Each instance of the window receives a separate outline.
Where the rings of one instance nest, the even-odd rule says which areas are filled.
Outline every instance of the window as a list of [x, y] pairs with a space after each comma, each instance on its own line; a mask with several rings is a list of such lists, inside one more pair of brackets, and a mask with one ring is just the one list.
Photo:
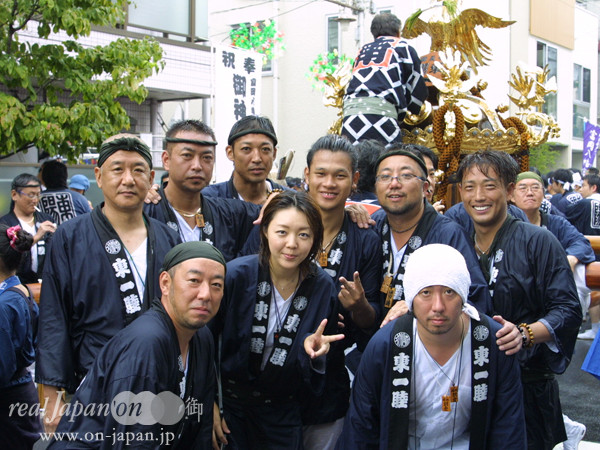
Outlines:
[[584, 119], [589, 120], [591, 91], [591, 70], [577, 64], [574, 64], [573, 91], [573, 137], [576, 138], [583, 139], [584, 125]]
[[131, 31], [141, 32], [155, 36], [161, 36], [172, 39], [193, 42], [208, 40], [208, 5], [207, 0], [173, 0], [169, 2], [157, 2], [153, 0], [136, 0], [127, 5], [127, 22], [125, 28]]
[[[547, 66], [549, 71], [548, 78], [549, 79], [557, 76], [557, 49], [539, 41], [537, 43], [537, 66], [543, 68]], [[543, 112], [551, 116], [556, 120], [557, 118], [557, 93], [551, 93], [545, 96], [545, 102], [543, 106]]]
[[[336, 49], [339, 53], [340, 47], [340, 39], [339, 22], [337, 16], [331, 16], [327, 18], [327, 54], [331, 53]], [[334, 64], [338, 63], [337, 62], [337, 57], [335, 62], [334, 60]]]

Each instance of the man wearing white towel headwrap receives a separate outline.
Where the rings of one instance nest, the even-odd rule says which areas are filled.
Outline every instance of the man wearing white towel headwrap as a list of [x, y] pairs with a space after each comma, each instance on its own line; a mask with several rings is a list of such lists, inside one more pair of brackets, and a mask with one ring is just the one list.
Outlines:
[[399, 318], [380, 329], [371, 340], [364, 353], [355, 379], [350, 406], [338, 445], [338, 449], [351, 448], [409, 449], [422, 448], [525, 448], [526, 442], [519, 364], [515, 357], [500, 351], [493, 337], [500, 327], [493, 319], [479, 312], [467, 302], [471, 279], [464, 257], [456, 249], [444, 244], [432, 244], [416, 249], [407, 263], [404, 280], [405, 300], [412, 313]]

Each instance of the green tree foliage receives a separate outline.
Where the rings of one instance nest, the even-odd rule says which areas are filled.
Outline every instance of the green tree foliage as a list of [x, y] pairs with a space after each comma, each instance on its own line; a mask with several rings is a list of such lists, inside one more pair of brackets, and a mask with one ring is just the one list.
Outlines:
[[536, 167], [542, 173], [549, 172], [553, 168], [557, 158], [559, 157], [559, 152], [551, 150], [552, 146], [551, 143], [545, 143], [530, 149], [530, 158], [529, 163], [530, 167]]
[[[96, 147], [108, 136], [129, 127], [129, 117], [117, 99], [127, 98], [138, 103], [143, 102], [149, 91], [141, 84], [143, 80], [162, 69], [162, 49], [154, 39], [137, 40], [120, 38], [105, 46], [83, 46], [76, 39], [90, 34], [92, 25], [111, 27], [123, 22], [126, 3], [113, 0], [0, 0], [0, 142], [0, 154], [10, 154], [27, 149], [33, 145], [52, 154], [60, 154], [73, 160], [89, 147]], [[37, 43], [20, 39], [19, 35], [27, 30], [28, 34], [37, 34], [39, 38], [52, 40]], [[56, 39], [57, 32], [68, 38], [63, 41]]]

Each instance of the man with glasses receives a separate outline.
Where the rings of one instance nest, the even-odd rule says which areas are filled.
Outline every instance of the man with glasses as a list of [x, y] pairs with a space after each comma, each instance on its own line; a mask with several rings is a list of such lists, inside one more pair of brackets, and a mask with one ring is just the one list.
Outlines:
[[11, 211], [0, 219], [0, 223], [10, 226], [18, 225], [34, 237], [34, 243], [30, 252], [26, 254], [16, 274], [23, 283], [37, 283], [41, 277], [46, 253], [46, 244], [56, 229], [56, 225], [51, 217], [37, 209], [40, 197], [41, 189], [39, 181], [34, 175], [24, 173], [19, 175], [13, 180], [11, 188]]
[[[376, 193], [382, 209], [376, 212], [373, 216], [377, 223], [376, 227], [382, 237], [383, 277], [381, 288], [385, 318], [382, 325], [405, 314], [408, 310], [404, 299], [403, 280], [406, 263], [413, 251], [424, 245], [434, 243], [446, 244], [455, 248], [465, 256], [472, 281], [468, 300], [482, 312], [487, 313], [491, 311], [491, 301], [482, 272], [478, 266], [476, 255], [463, 230], [454, 222], [437, 213], [433, 207], [424, 200], [429, 185], [426, 165], [421, 158], [401, 144], [395, 144], [387, 147], [387, 152], [380, 156], [376, 164]], [[520, 336], [515, 326], [509, 329], [502, 328], [497, 335], [501, 351], [509, 351], [520, 344]], [[497, 316], [498, 321], [503, 325], [503, 320]]]

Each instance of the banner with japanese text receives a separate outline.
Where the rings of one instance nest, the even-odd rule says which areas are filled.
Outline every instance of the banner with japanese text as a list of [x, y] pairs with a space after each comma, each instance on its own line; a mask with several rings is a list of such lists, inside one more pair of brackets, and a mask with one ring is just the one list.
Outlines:
[[584, 172], [590, 167], [594, 164], [594, 159], [595, 159], [600, 139], [600, 127], [592, 124], [587, 120], [584, 125], [584, 136], [583, 159], [583, 170]]
[[263, 55], [252, 51], [226, 46], [214, 46], [214, 52], [213, 107], [214, 129], [218, 143], [215, 166], [214, 176], [217, 182], [225, 181], [230, 178], [233, 166], [226, 156], [227, 139], [231, 128], [236, 121], [248, 115], [259, 115], [262, 73], [262, 65]]

